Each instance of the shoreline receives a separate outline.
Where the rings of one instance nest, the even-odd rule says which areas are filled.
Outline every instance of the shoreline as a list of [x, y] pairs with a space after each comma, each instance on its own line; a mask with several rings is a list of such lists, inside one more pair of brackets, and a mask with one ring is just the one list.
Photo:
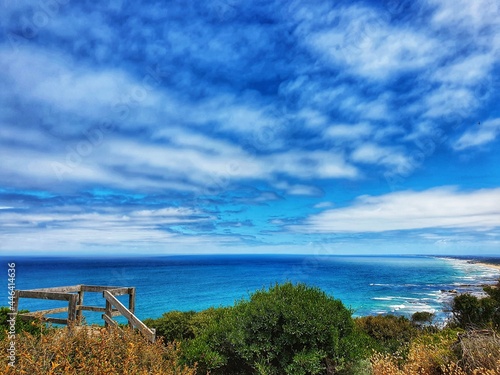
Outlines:
[[470, 257], [464, 257], [442, 256], [437, 256], [435, 257], [439, 259], [459, 261], [463, 262], [469, 265], [479, 266], [492, 269], [499, 272], [499, 278], [500, 276], [500, 257], [496, 258], [499, 262], [494, 262], [478, 258]]
[[436, 257], [454, 263], [453, 267], [459, 270], [463, 275], [457, 279], [462, 279], [454, 283], [454, 289], [446, 291], [441, 289], [442, 293], [448, 294], [448, 298], [467, 293], [480, 298], [486, 295], [483, 289], [484, 287], [496, 285], [500, 280], [500, 263], [497, 263], [497, 259], [500, 261], [500, 257], [491, 262], [487, 259], [483, 259], [471, 257], [457, 257], [447, 256], [445, 257]]
[[491, 263], [482, 261], [477, 261], [471, 260], [470, 263], [471, 264], [479, 265], [485, 267], [497, 270], [500, 274], [500, 264]]

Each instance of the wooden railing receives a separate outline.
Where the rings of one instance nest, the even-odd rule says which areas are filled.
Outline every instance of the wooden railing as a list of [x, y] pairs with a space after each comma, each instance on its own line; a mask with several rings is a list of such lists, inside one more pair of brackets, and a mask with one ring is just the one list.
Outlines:
[[[38, 316], [42, 316], [44, 321], [59, 324], [81, 324], [82, 318], [82, 311], [103, 312], [102, 317], [105, 322], [105, 326], [119, 326], [112, 317], [120, 316], [124, 316], [127, 320], [130, 327], [135, 327], [146, 337], [153, 343], [155, 340], [155, 330], [149, 328], [140, 320], [134, 315], [135, 309], [135, 287], [104, 286], [78, 285], [74, 286], [68, 286], [27, 290], [16, 290], [14, 297], [14, 311], [20, 319], [32, 319]], [[59, 308], [35, 311], [28, 313], [18, 313], [19, 301], [20, 298], [29, 298], [36, 299], [68, 301], [68, 306]], [[106, 307], [92, 306], [84, 306], [84, 292], [97, 292], [102, 293], [106, 303]], [[126, 295], [127, 293], [129, 297], [128, 302], [128, 308], [123, 305], [115, 296]], [[67, 319], [51, 317], [45, 315], [52, 314], [62, 313], [67, 312]]]
[[137, 328], [149, 341], [154, 342], [156, 334], [155, 333], [155, 329], [150, 329], [119, 301], [115, 296], [118, 290], [116, 289], [111, 289], [103, 292], [103, 296], [106, 300], [106, 312], [102, 316], [107, 325], [117, 326], [117, 323], [111, 318], [116, 314], [113, 309], [114, 306], [118, 313], [124, 316], [128, 321], [130, 326]]

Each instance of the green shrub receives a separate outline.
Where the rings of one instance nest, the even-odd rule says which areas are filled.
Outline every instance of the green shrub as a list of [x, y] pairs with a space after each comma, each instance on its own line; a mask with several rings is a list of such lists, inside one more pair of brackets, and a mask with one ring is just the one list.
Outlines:
[[469, 294], [463, 294], [455, 297], [452, 303], [452, 311], [453, 317], [452, 324], [465, 329], [476, 328], [492, 328], [498, 330], [500, 329], [500, 280], [496, 285], [483, 288], [488, 297], [478, 298]]
[[351, 317], [351, 311], [344, 307], [341, 301], [328, 296], [320, 290], [302, 284], [294, 285], [287, 283], [283, 285], [277, 285], [267, 290], [260, 290], [251, 295], [249, 300], [240, 301], [234, 307], [214, 310], [194, 339], [185, 344], [186, 359], [191, 363], [197, 362], [201, 372], [208, 370], [214, 374], [315, 374], [324, 373], [327, 367], [338, 370], [345, 370], [357, 360], [367, 355], [365, 337], [358, 332]]
[[500, 280], [495, 286], [484, 287], [484, 291], [488, 294], [493, 306], [492, 312], [490, 317], [491, 323], [493, 329], [500, 330]]
[[[42, 323], [38, 320], [25, 320], [17, 318], [15, 322], [15, 333], [28, 332], [33, 335], [37, 336], [41, 334], [46, 328], [45, 324]], [[9, 319], [12, 317], [8, 315], [12, 311], [7, 307], [0, 307], [0, 340], [5, 338], [8, 334], [10, 329]], [[20, 310], [19, 313], [28, 313], [28, 310]]]
[[402, 316], [386, 315], [380, 315], [374, 316], [361, 317], [354, 320], [361, 331], [365, 333], [373, 339], [372, 346], [376, 351], [387, 353], [395, 353], [407, 347], [412, 338], [416, 337], [417, 333], [417, 330], [410, 320]]
[[493, 316], [495, 312], [495, 309], [499, 307], [494, 300], [490, 298], [478, 298], [469, 294], [462, 294], [454, 298], [452, 305], [453, 323], [457, 326], [465, 329], [474, 328], [485, 328], [491, 325]]
[[500, 279], [497, 284], [494, 286], [488, 286], [482, 289], [488, 294], [489, 298], [493, 299], [499, 306], [500, 304]]
[[434, 314], [430, 312], [424, 311], [420, 311], [413, 314], [412, 313], [411, 319], [412, 323], [419, 325], [431, 324], [433, 320], [434, 316]]
[[163, 314], [159, 319], [147, 319], [143, 321], [148, 327], [156, 329], [156, 335], [163, 337], [165, 342], [181, 341], [186, 339], [190, 339], [194, 337], [194, 334], [190, 322], [195, 313], [194, 311], [185, 312], [177, 311], [172, 311]]

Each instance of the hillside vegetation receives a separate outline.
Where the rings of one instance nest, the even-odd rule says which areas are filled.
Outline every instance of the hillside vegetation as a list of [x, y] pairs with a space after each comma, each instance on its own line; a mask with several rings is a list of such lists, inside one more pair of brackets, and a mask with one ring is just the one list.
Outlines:
[[[352, 312], [339, 301], [318, 289], [301, 284], [286, 283], [253, 293], [248, 300], [239, 301], [232, 307], [211, 308], [200, 312], [171, 311], [156, 319], [146, 319], [145, 324], [156, 329], [159, 340], [152, 345], [136, 332], [127, 328], [109, 331], [99, 327], [89, 329], [47, 328], [40, 322], [20, 323], [16, 330], [16, 367], [9, 366], [7, 356], [2, 360], [0, 369], [6, 374], [87, 374], [91, 375], [114, 374], [242, 374], [297, 375], [330, 374], [417, 375], [500, 375], [500, 288], [484, 288], [489, 297], [481, 299], [468, 295], [456, 296], [452, 306], [453, 318], [446, 328], [438, 329], [432, 325], [432, 314], [422, 312], [414, 314], [411, 319], [389, 315], [352, 318]], [[10, 344], [7, 332], [6, 317], [8, 310], [4, 308], [0, 312], [1, 337], [0, 348], [6, 354]]]

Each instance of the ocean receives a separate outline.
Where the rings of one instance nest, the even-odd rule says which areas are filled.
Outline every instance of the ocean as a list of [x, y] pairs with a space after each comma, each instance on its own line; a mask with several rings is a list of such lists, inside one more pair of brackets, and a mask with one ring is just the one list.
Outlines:
[[[254, 291], [287, 281], [300, 282], [319, 287], [328, 294], [343, 301], [346, 306], [352, 308], [354, 316], [361, 316], [388, 313], [408, 316], [417, 311], [435, 312], [438, 323], [444, 321], [448, 315], [446, 309], [456, 292], [480, 293], [482, 285], [495, 283], [500, 277], [500, 271], [461, 259], [457, 259], [423, 256], [316, 256], [294, 255], [195, 255], [116, 258], [93, 258], [1, 257], [1, 274], [5, 276], [4, 288], [0, 288], [0, 306], [8, 306], [7, 263], [15, 262], [15, 283], [17, 290], [84, 284], [91, 285], [136, 286], [136, 315], [141, 319], [158, 317], [171, 310], [198, 311], [211, 307], [230, 306], [236, 301], [247, 298]], [[19, 308], [32, 311], [65, 306], [65, 302], [21, 299]], [[85, 293], [85, 305], [104, 306], [104, 299], [100, 293]], [[84, 312], [87, 322], [102, 324], [100, 313]]]

